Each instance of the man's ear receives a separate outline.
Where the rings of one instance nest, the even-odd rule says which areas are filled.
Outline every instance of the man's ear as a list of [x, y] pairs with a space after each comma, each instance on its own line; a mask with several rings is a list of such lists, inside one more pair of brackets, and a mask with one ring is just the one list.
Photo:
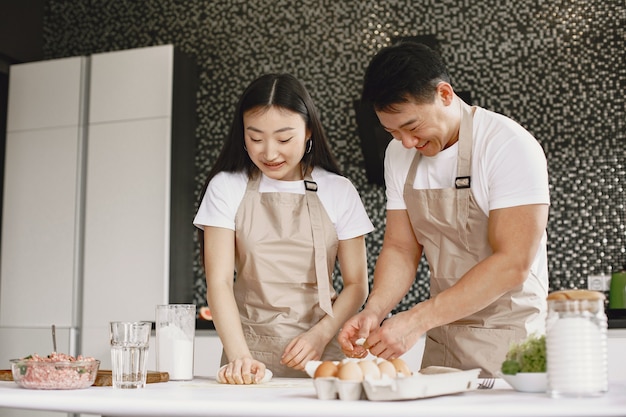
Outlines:
[[442, 100], [443, 104], [447, 106], [451, 104], [455, 95], [452, 87], [449, 83], [441, 81], [437, 86], [437, 96]]

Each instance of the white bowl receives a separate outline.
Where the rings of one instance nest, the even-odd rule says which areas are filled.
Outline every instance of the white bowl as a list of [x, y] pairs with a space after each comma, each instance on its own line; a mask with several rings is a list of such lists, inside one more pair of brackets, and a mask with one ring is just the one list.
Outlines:
[[546, 392], [547, 388], [547, 373], [518, 373], [514, 375], [499, 373], [499, 376], [505, 380], [514, 389], [521, 392]]

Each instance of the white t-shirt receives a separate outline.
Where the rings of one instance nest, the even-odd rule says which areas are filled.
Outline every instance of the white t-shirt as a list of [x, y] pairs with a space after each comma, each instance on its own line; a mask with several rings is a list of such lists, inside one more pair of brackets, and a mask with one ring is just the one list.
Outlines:
[[[485, 214], [489, 215], [489, 210], [532, 204], [549, 204], [549, 193], [547, 163], [543, 150], [534, 137], [520, 125], [505, 116], [477, 107], [473, 119], [473, 145], [471, 167], [471, 190], [479, 206]], [[384, 164], [387, 202], [386, 209], [407, 209], [403, 196], [403, 189], [410, 165], [417, 150], [404, 148], [399, 140], [392, 140], [387, 147]], [[458, 143], [432, 157], [422, 156], [419, 162], [413, 189], [437, 189], [454, 187], [457, 170]]]
[[[480, 108], [476, 108], [473, 120], [473, 145], [471, 165], [471, 190], [478, 205], [487, 217], [490, 210], [532, 204], [549, 204], [549, 187], [546, 157], [541, 147], [531, 134], [514, 121], [502, 115]], [[405, 149], [399, 140], [392, 140], [387, 148], [384, 163], [387, 201], [386, 209], [406, 209], [403, 193], [404, 184], [413, 158], [417, 149]], [[454, 187], [457, 170], [458, 143], [432, 157], [421, 156], [415, 178], [414, 189], [437, 189]], [[531, 274], [541, 277], [548, 277], [547, 256], [547, 234], [545, 230], [531, 268]], [[545, 285], [544, 291], [547, 296], [547, 282], [541, 281], [540, 285]]]
[[[318, 185], [318, 196], [325, 210], [335, 227], [339, 240], [345, 240], [360, 236], [371, 232], [374, 228], [366, 212], [361, 199], [356, 189], [350, 181], [345, 177], [331, 173], [321, 168], [315, 168], [312, 172], [312, 178]], [[221, 172], [211, 180], [193, 222], [196, 227], [212, 226], [235, 230], [235, 216], [246, 190], [249, 176], [244, 172], [233, 173], [227, 172]], [[259, 187], [259, 192], [278, 192], [304, 194], [305, 190], [303, 181], [283, 181], [271, 179], [263, 175]]]

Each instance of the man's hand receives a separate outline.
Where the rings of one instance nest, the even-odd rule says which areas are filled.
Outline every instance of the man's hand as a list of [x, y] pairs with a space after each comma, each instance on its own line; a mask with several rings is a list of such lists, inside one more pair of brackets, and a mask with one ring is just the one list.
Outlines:
[[343, 352], [346, 356], [354, 358], [362, 358], [368, 355], [367, 343], [358, 343], [359, 340], [367, 338], [372, 330], [378, 328], [378, 321], [375, 315], [368, 313], [365, 309], [348, 320], [344, 325], [337, 338]]
[[371, 354], [387, 360], [391, 359], [398, 358], [408, 351], [418, 340], [422, 334], [416, 327], [413, 320], [409, 318], [411, 310], [399, 313], [385, 320], [378, 328], [373, 330], [366, 339], [364, 347], [368, 349]]

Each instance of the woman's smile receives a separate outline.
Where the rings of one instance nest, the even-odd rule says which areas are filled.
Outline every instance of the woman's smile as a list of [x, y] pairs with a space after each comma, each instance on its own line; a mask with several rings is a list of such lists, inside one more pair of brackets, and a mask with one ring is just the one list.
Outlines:
[[284, 162], [264, 162], [263, 164], [270, 169], [275, 170], [277, 170], [281, 168], [284, 164]]

